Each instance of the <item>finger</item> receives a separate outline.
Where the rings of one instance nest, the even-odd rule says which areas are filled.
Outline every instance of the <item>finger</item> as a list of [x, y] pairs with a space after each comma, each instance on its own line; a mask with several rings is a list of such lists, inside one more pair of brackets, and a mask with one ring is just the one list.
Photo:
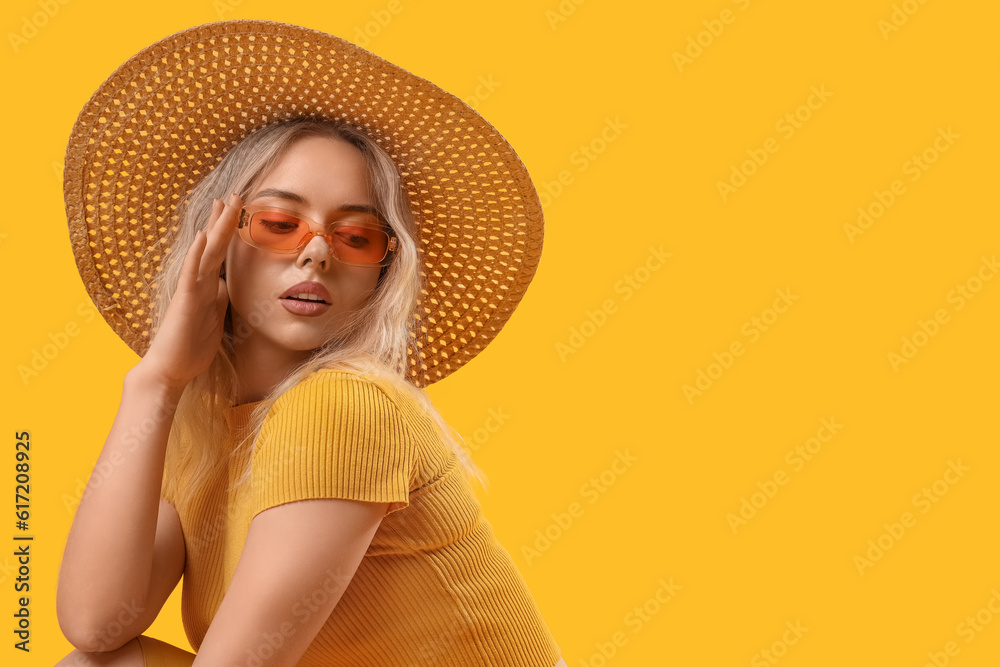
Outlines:
[[225, 257], [234, 230], [238, 221], [239, 214], [242, 207], [242, 200], [234, 193], [220, 215], [215, 222], [211, 231], [208, 236], [207, 246], [201, 264], [201, 270], [206, 273], [212, 271], [217, 274]]
[[206, 258], [217, 271], [224, 258], [240, 216], [240, 211], [243, 207], [243, 202], [238, 195], [234, 194], [229, 197], [229, 201], [212, 227], [212, 232], [208, 236], [208, 245], [205, 251]]
[[212, 210], [206, 228], [206, 233], [210, 234], [218, 218], [221, 214], [224, 208], [224, 202], [216, 198], [213, 201]]
[[200, 230], [198, 230], [194, 240], [189, 248], [182, 267], [177, 290], [190, 289], [197, 279], [203, 253], [206, 242], [206, 235]]

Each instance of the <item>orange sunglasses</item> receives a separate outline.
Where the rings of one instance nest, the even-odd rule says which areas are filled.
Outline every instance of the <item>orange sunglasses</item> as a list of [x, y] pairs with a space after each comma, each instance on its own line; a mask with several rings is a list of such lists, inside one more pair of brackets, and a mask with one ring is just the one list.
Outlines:
[[345, 264], [356, 266], [385, 266], [390, 263], [398, 247], [398, 240], [390, 228], [373, 215], [364, 213], [351, 212], [329, 225], [330, 233], [324, 233], [324, 226], [296, 212], [286, 209], [268, 206], [248, 206], [241, 209], [238, 227], [240, 237], [251, 246], [277, 253], [298, 253], [317, 235], [325, 238], [335, 259]]

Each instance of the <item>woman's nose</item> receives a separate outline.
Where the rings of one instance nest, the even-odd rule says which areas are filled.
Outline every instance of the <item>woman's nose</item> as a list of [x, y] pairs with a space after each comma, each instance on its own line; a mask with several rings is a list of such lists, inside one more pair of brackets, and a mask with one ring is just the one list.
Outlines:
[[311, 260], [315, 261], [325, 268], [329, 264], [332, 257], [332, 249], [328, 240], [323, 236], [315, 233], [309, 240], [298, 256], [298, 260], [300, 264], [304, 264]]

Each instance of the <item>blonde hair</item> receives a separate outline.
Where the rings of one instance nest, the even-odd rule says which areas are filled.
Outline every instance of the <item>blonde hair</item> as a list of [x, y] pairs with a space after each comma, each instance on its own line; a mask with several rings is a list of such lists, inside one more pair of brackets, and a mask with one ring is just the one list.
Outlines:
[[[178, 208], [178, 231], [160, 273], [153, 320], [158, 329], [178, 283], [182, 264], [198, 229], [206, 230], [214, 199], [236, 191], [245, 201], [293, 143], [306, 137], [319, 136], [347, 142], [359, 149], [367, 166], [372, 198], [378, 211], [398, 237], [398, 249], [391, 263], [381, 271], [374, 293], [349, 318], [345, 326], [272, 389], [253, 410], [232, 456], [247, 445], [254, 448], [264, 419], [276, 399], [317, 370], [327, 368], [386, 378], [400, 391], [413, 397], [425, 410], [444, 442], [454, 451], [465, 473], [486, 488], [489, 482], [459, 441], [462, 437], [447, 425], [426, 394], [405, 378], [415, 307], [420, 291], [420, 256], [413, 216], [395, 162], [373, 139], [349, 124], [325, 119], [298, 118], [279, 122], [257, 129], [230, 149], [212, 171], [197, 184]], [[190, 382], [178, 404], [167, 453], [176, 456], [182, 469], [190, 470], [189, 483], [196, 488], [223, 462], [221, 449], [229, 430], [223, 412], [238, 400], [239, 380], [233, 362], [234, 343], [251, 332], [235, 329], [230, 306], [220, 347], [209, 369]], [[260, 311], [240, 314], [253, 327], [270, 313]], [[181, 452], [180, 441], [205, 443]], [[247, 482], [251, 471], [249, 463], [236, 485]]]

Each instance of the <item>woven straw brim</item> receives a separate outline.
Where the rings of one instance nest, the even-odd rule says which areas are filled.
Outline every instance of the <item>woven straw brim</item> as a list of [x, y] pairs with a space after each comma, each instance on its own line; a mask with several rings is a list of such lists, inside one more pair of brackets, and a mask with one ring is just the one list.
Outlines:
[[71, 241], [79, 271], [94, 302], [118, 335], [141, 356], [154, 336], [150, 311], [162, 262], [177, 230], [176, 207], [232, 146], [256, 128], [290, 117], [315, 116], [346, 121], [366, 131], [396, 161], [419, 228], [423, 286], [414, 316], [408, 375], [415, 386], [424, 386], [447, 376], [479, 353], [499, 332], [524, 294], [539, 261], [543, 234], [542, 209], [527, 171], [511, 146], [488, 122], [456, 96], [340, 38], [306, 28], [268, 21], [242, 20], [202, 25], [167, 37], [133, 56], [102, 84], [80, 113], [69, 141], [64, 172], [64, 190]]

